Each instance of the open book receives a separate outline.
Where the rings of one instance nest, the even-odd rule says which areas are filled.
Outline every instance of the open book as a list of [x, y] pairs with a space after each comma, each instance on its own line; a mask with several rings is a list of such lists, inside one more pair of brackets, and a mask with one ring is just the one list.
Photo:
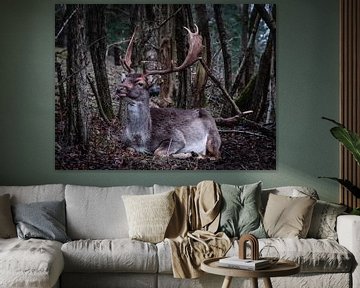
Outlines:
[[219, 266], [232, 268], [243, 269], [252, 270], [256, 270], [263, 269], [268, 267], [272, 264], [269, 260], [265, 259], [254, 260], [248, 259], [241, 259], [237, 256], [227, 258], [223, 258], [219, 260]]

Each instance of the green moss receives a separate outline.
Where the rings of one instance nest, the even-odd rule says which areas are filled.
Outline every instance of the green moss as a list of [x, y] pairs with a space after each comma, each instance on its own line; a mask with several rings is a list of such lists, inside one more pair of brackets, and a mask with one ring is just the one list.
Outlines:
[[242, 110], [248, 110], [251, 104], [251, 99], [255, 88], [256, 78], [257, 78], [256, 75], [252, 77], [246, 86], [235, 98], [235, 102], [241, 111]]

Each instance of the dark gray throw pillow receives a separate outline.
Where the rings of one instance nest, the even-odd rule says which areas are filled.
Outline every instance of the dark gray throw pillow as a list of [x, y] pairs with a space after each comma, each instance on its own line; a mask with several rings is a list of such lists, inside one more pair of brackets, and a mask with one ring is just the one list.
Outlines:
[[240, 186], [223, 184], [221, 185], [222, 197], [223, 197], [219, 228], [218, 230], [226, 233], [230, 237], [239, 237], [244, 234], [252, 234], [258, 238], [266, 238], [266, 233], [263, 226], [260, 212], [261, 182]]
[[36, 238], [59, 241], [64, 243], [71, 240], [66, 234], [65, 221], [65, 201], [49, 201], [45, 202], [37, 202], [26, 204], [15, 204], [12, 208], [14, 221], [16, 225], [18, 237], [24, 239]]

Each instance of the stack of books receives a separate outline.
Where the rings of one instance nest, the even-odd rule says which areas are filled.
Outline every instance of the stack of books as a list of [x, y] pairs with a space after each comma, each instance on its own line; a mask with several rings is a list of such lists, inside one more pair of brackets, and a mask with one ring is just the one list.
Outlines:
[[243, 269], [250, 270], [258, 270], [267, 268], [271, 266], [271, 262], [269, 260], [265, 259], [254, 260], [248, 259], [241, 259], [237, 256], [227, 258], [223, 258], [219, 260], [219, 266], [231, 268]]

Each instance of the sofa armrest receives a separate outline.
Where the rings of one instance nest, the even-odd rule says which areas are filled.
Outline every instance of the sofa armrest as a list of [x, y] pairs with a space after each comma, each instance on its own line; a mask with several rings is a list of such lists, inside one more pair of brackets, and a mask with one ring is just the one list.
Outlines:
[[345, 247], [354, 255], [356, 263], [352, 275], [353, 283], [353, 287], [360, 287], [360, 216], [352, 215], [342, 215], [337, 217], [337, 231], [339, 244]]

